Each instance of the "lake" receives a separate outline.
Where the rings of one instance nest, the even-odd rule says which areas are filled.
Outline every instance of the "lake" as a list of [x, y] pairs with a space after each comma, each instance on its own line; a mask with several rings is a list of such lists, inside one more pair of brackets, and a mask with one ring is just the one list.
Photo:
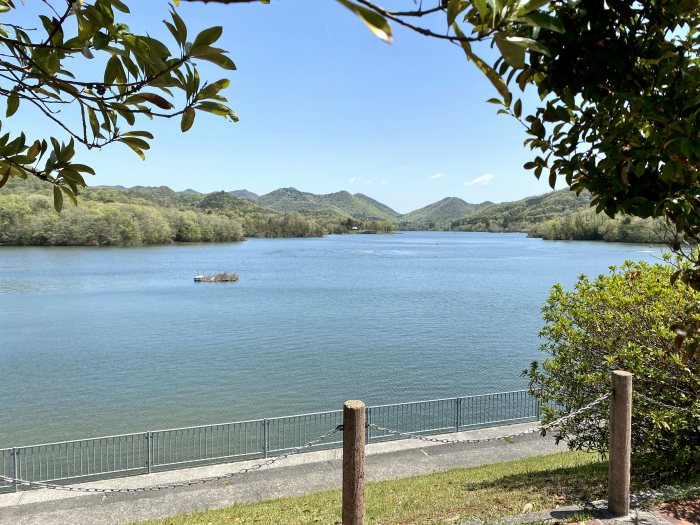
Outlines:
[[[538, 357], [538, 332], [542, 325], [540, 309], [552, 284], [559, 282], [570, 287], [581, 272], [594, 276], [627, 259], [654, 260], [661, 248], [610, 243], [545, 241], [514, 234], [408, 232], [394, 235], [352, 235], [307, 239], [250, 239], [243, 243], [180, 245], [132, 248], [0, 248], [0, 448], [50, 441], [338, 409], [346, 399], [361, 399], [370, 405], [521, 389], [527, 386], [520, 372]], [[237, 272], [241, 279], [235, 283], [193, 283], [196, 273]]]

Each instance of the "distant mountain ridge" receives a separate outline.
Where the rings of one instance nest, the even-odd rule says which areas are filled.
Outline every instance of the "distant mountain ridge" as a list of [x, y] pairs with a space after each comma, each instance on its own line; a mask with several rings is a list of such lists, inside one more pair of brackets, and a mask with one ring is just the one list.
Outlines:
[[528, 232], [535, 225], [554, 219], [565, 217], [590, 208], [591, 196], [587, 191], [578, 195], [567, 188], [537, 196], [528, 197], [519, 200], [488, 205], [477, 209], [459, 220], [459, 224], [453, 224], [453, 228], [463, 231], [513, 231]]
[[446, 225], [469, 215], [478, 209], [491, 203], [474, 204], [468, 203], [460, 198], [452, 197], [448, 197], [441, 200], [403, 215], [399, 216], [399, 226], [411, 229], [416, 228], [421, 229], [420, 226], [427, 226]]
[[330, 212], [344, 217], [361, 220], [378, 221], [385, 220], [394, 221], [400, 214], [389, 207], [362, 194], [352, 194], [347, 191], [341, 191], [329, 194], [314, 194], [301, 191], [291, 188], [280, 188], [258, 198], [257, 202], [279, 212]]
[[190, 189], [177, 192], [165, 186], [156, 187], [136, 186], [128, 188], [117, 186], [102, 186], [103, 189], [112, 189], [129, 196], [145, 198], [158, 203], [165, 203], [180, 196], [184, 203], [194, 205], [200, 209], [225, 210], [236, 210], [238, 214], [252, 212], [263, 213], [265, 209], [277, 213], [303, 213], [330, 218], [392, 222], [398, 229], [415, 230], [506, 231], [530, 231], [534, 225], [568, 216], [590, 208], [590, 195], [586, 193], [579, 196], [567, 189], [555, 191], [514, 201], [495, 203], [488, 201], [476, 204], [467, 202], [457, 197], [448, 197], [405, 214], [400, 214], [388, 206], [362, 193], [353, 194], [345, 190], [327, 194], [317, 194], [301, 191], [293, 187], [281, 188], [261, 196], [247, 190], [222, 191], [205, 194]]
[[260, 196], [256, 194], [245, 189], [241, 189], [243, 190], [237, 190], [228, 192], [229, 194], [240, 197], [246, 198], [250, 200], [256, 201], [258, 200]]
[[[667, 238], [666, 225], [658, 221], [638, 220], [622, 216], [613, 220], [596, 214], [590, 206], [591, 196], [585, 192], [579, 196], [567, 189], [497, 204], [486, 202], [474, 204], [455, 197], [448, 197], [408, 213], [400, 214], [388, 206], [364, 194], [345, 191], [319, 195], [290, 188], [281, 188], [261, 196], [247, 190], [221, 191], [204, 194], [191, 189], [177, 192], [168, 187], [137, 186], [126, 188], [119, 186], [98, 186], [86, 188], [80, 195], [80, 208], [69, 207], [57, 220], [46, 218], [52, 209], [49, 188], [36, 179], [10, 179], [0, 192], [0, 215], [10, 219], [0, 223], [0, 244], [23, 245], [64, 245], [93, 243], [115, 245], [145, 244], [172, 241], [221, 240], [249, 236], [267, 237], [318, 236], [328, 233], [383, 232], [394, 230], [432, 230], [498, 232], [522, 232], [549, 239], [603, 240], [629, 242], [660, 242]], [[35, 220], [40, 214], [46, 222]], [[117, 229], [110, 221], [119, 221]], [[100, 219], [109, 216], [110, 222]], [[70, 228], [64, 225], [72, 220]]]

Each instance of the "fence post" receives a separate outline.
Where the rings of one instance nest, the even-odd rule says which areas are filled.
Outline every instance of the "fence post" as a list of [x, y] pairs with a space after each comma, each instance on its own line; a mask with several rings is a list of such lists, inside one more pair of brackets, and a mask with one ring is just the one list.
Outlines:
[[617, 370], [612, 372], [612, 394], [610, 404], [610, 439], [608, 485], [608, 509], [614, 516], [625, 516], [629, 514], [630, 506], [630, 477], [631, 455], [631, 423], [632, 401], [632, 373]]
[[462, 399], [460, 398], [456, 398], [455, 403], [455, 432], [459, 432], [461, 425], [461, 411]]
[[365, 405], [362, 401], [351, 400], [344, 403], [343, 412], [343, 467], [342, 500], [342, 525], [364, 525], [364, 481], [365, 475], [364, 471], [365, 451]]
[[268, 459], [269, 443], [269, 421], [266, 417], [263, 421], [263, 457]]
[[[19, 471], [18, 462], [19, 460], [18, 455], [18, 451], [16, 447], [13, 447], [11, 453], [11, 477], [14, 479], [19, 479]], [[14, 486], [14, 491], [17, 492], [19, 491], [19, 484], [15, 483]]]
[[147, 431], [145, 436], [146, 442], [146, 462], [147, 472], [149, 475], [152, 471], [152, 436], [151, 431]]
[[372, 419], [371, 408], [368, 407], [365, 412], [366, 422], [366, 426], [365, 424], [366, 429], [365, 442], [367, 444], [369, 444], [371, 440], [371, 430], [372, 429], [367, 426], [372, 422]]

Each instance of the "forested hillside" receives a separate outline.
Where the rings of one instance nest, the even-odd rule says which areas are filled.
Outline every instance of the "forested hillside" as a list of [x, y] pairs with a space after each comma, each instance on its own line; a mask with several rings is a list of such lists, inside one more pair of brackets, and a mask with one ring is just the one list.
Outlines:
[[366, 221], [393, 221], [400, 215], [387, 206], [377, 202], [362, 194], [354, 195], [346, 191], [341, 191], [329, 194], [319, 195], [300, 191], [294, 188], [281, 188], [258, 198], [257, 202], [280, 212], [311, 212], [335, 214], [342, 217]]
[[354, 220], [322, 208], [315, 212], [301, 212], [283, 213], [258, 204], [252, 200], [218, 191], [207, 195], [192, 191], [176, 192], [166, 187], [101, 187], [87, 188], [81, 196], [80, 207], [66, 206], [60, 215], [53, 210], [53, 201], [45, 186], [38, 181], [13, 179], [0, 191], [0, 245], [94, 245], [121, 246], [183, 242], [217, 242], [242, 240], [246, 236], [269, 237], [292, 237], [321, 236], [327, 233], [343, 233], [351, 231], [391, 231], [393, 223]]
[[561, 190], [542, 195], [530, 197], [521, 200], [489, 205], [478, 209], [451, 224], [451, 229], [462, 231], [486, 231], [501, 232], [514, 231], [527, 232], [534, 226], [545, 221], [568, 215], [589, 208], [591, 199], [589, 194], [583, 194], [577, 197], [574, 193], [568, 190]]
[[675, 231], [667, 225], [663, 219], [641, 219], [637, 217], [623, 216], [611, 219], [605, 215], [597, 214], [591, 208], [534, 225], [528, 230], [528, 236], [552, 240], [596, 240], [622, 242], [653, 243], [669, 243], [674, 239]]
[[294, 237], [321, 236], [328, 233], [387, 232], [394, 229], [505, 232], [526, 232], [530, 236], [554, 239], [635, 242], [664, 242], [674, 237], [663, 222], [622, 217], [613, 220], [603, 215], [596, 215], [590, 207], [590, 195], [585, 193], [578, 197], [570, 191], [562, 190], [513, 202], [471, 204], [452, 196], [401, 216], [389, 207], [363, 194], [354, 194], [344, 191], [323, 195], [302, 192], [292, 188], [283, 188], [259, 197], [245, 190], [204, 194], [191, 190], [176, 192], [167, 187], [92, 187], [84, 190], [78, 207], [66, 206], [60, 215], [54, 212], [52, 197], [40, 181], [13, 179], [0, 192], [0, 245], [128, 245], [159, 244], [177, 242], [217, 242], [241, 240], [245, 237]]
[[421, 230], [450, 229], [453, 222], [461, 218], [469, 215], [479, 208], [492, 203], [474, 204], [468, 203], [461, 199], [454, 197], [449, 197], [403, 215], [399, 219], [399, 228], [403, 230]]
[[452, 222], [449, 229], [461, 231], [526, 232], [530, 236], [553, 240], [597, 240], [623, 242], [663, 243], [672, 239], [674, 234], [661, 219], [642, 219], [623, 216], [612, 219], [603, 214], [596, 214], [590, 205], [591, 197], [587, 191], [578, 196], [566, 189], [516, 201], [496, 204], [479, 208], [463, 218]]

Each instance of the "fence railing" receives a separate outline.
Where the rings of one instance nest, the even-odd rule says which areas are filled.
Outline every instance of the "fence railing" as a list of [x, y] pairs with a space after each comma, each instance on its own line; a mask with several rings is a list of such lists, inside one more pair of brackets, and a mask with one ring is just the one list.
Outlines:
[[[289, 416], [137, 433], [10, 448], [0, 449], [0, 474], [29, 481], [78, 482], [216, 463], [271, 457], [290, 451], [329, 429], [342, 424], [342, 410]], [[430, 434], [456, 432], [476, 428], [539, 420], [539, 403], [526, 390], [509, 392], [367, 407], [366, 416], [368, 423], [405, 432]], [[365, 439], [368, 443], [400, 439], [368, 427]], [[310, 448], [315, 450], [342, 446], [341, 437]], [[18, 486], [3, 485], [0, 480], [0, 492], [18, 490]]]

